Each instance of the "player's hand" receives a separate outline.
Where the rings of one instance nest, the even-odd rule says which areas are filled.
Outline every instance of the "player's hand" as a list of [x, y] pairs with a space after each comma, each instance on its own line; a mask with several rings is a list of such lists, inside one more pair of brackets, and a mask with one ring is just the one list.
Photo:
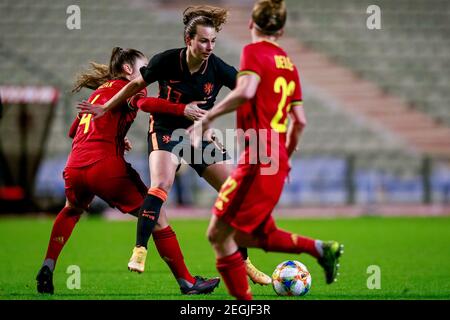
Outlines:
[[200, 148], [203, 139], [203, 135], [205, 131], [209, 128], [210, 122], [207, 118], [206, 113], [201, 119], [197, 121], [190, 127], [187, 130], [190, 136], [190, 140], [192, 145], [196, 148]]
[[208, 128], [210, 129], [206, 129], [206, 131], [203, 136], [205, 140], [206, 140], [214, 144], [216, 148], [222, 152], [222, 153], [226, 153], [226, 150], [224, 146], [219, 140], [215, 133], [216, 129], [214, 128]]
[[216, 141], [215, 129], [213, 128], [207, 128], [203, 135], [204, 140], [211, 142]]
[[131, 151], [133, 147], [132, 146], [131, 142], [126, 136], [124, 139], [124, 146], [125, 152], [127, 152]]
[[106, 111], [104, 109], [102, 105], [96, 104], [92, 104], [85, 100], [79, 103], [77, 108], [78, 108], [82, 114], [92, 114], [93, 116], [93, 120], [98, 118], [104, 115]]
[[207, 111], [202, 109], [198, 107], [198, 105], [206, 103], [206, 101], [193, 101], [186, 105], [184, 112], [184, 116], [188, 119], [194, 121], [196, 121], [203, 117], [207, 112]]

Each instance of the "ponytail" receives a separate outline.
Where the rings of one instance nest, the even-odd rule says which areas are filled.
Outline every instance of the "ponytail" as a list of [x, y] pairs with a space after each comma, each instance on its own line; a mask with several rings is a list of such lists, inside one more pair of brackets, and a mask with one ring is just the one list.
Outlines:
[[84, 88], [88, 88], [94, 90], [106, 82], [113, 79], [120, 79], [123, 75], [122, 67], [125, 63], [134, 66], [136, 59], [146, 57], [143, 53], [134, 49], [123, 49], [120, 47], [114, 47], [112, 51], [109, 66], [103, 64], [99, 64], [95, 62], [90, 62], [90, 68], [77, 75], [72, 92], [77, 92]]

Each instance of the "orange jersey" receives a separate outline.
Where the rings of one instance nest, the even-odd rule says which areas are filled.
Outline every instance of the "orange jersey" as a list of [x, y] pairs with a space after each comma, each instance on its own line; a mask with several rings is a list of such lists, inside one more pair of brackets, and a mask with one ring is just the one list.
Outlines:
[[[269, 153], [270, 158], [280, 160], [280, 165], [288, 165], [288, 157], [286, 147], [286, 135], [288, 124], [288, 114], [291, 108], [302, 104], [302, 92], [298, 72], [296, 67], [292, 62], [283, 49], [275, 43], [268, 41], [261, 41], [259, 42], [250, 44], [244, 47], [241, 59], [240, 71], [238, 76], [249, 74], [253, 74], [260, 78], [260, 82], [254, 97], [243, 105], [238, 108], [237, 113], [237, 127], [245, 131], [249, 129], [266, 129], [268, 134], [263, 137], [259, 134], [259, 140], [263, 140]], [[270, 153], [271, 149], [277, 154]]]
[[[92, 121], [92, 114], [83, 114], [79, 119], [72, 145], [72, 150], [67, 162], [67, 167], [81, 167], [86, 166], [111, 156], [123, 156], [124, 152], [124, 139], [137, 114], [137, 107], [134, 97], [118, 108], [105, 113], [103, 116]], [[112, 80], [103, 84], [92, 93], [88, 101], [94, 104], [104, 104], [123, 88], [129, 82], [125, 80]], [[135, 96], [147, 96], [146, 88]]]

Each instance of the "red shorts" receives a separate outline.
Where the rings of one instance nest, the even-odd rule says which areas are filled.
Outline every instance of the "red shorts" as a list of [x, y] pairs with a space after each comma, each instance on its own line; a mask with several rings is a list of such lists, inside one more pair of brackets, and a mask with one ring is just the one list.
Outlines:
[[262, 175], [260, 165], [238, 165], [238, 166], [223, 185], [213, 208], [213, 212], [216, 216], [240, 231], [251, 234], [262, 235], [266, 234], [276, 228], [274, 221], [271, 214], [279, 200], [289, 169], [280, 169], [276, 175]]
[[65, 181], [65, 193], [68, 200], [73, 204], [86, 210], [95, 196], [100, 197], [112, 207], [116, 207], [124, 213], [130, 213], [135, 211], [140, 208], [147, 192], [147, 188], [140, 178], [139, 174], [122, 157], [112, 156], [85, 167], [65, 167], [63, 174]]

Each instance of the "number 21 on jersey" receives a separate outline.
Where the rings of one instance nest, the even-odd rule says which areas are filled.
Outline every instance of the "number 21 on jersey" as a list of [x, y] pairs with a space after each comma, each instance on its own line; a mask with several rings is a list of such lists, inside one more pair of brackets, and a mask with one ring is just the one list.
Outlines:
[[290, 110], [291, 104], [286, 105], [287, 98], [294, 94], [295, 86], [296, 85], [294, 81], [287, 82], [286, 78], [279, 76], [274, 83], [274, 93], [281, 93], [281, 98], [278, 104], [277, 112], [271, 121], [271, 125], [272, 129], [279, 133], [285, 133], [287, 130], [288, 118], [287, 116]]
[[[83, 114], [81, 120], [80, 118], [79, 126], [83, 125], [85, 126], [84, 129], [83, 133], [85, 134], [88, 132], [90, 124], [90, 122], [92, 118], [92, 114]], [[100, 94], [97, 94], [91, 102], [93, 105], [96, 101], [100, 96]]]

